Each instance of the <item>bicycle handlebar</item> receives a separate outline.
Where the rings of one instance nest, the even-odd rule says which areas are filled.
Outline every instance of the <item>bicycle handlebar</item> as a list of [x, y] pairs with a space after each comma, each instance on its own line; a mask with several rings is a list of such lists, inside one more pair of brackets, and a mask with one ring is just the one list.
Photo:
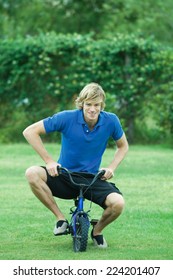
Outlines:
[[74, 173], [70, 171], [66, 168], [58, 166], [57, 167], [58, 172], [60, 175], [62, 171], [65, 171], [68, 175], [71, 182], [73, 184], [77, 186], [83, 186], [90, 187], [94, 184], [97, 179], [102, 177], [105, 173], [105, 170], [103, 170], [97, 171], [99, 172], [95, 174], [93, 178], [93, 179], [90, 184], [86, 184], [85, 182], [85, 184], [77, 183], [73, 180], [72, 175], [75, 174], [75, 175], [78, 173]]

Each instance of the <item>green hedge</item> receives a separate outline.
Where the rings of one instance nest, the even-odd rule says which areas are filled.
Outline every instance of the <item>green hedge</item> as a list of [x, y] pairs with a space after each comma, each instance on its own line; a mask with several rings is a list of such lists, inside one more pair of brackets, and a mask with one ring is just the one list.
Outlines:
[[[94, 40], [91, 35], [86, 35], [72, 34], [67, 35], [51, 33], [49, 34], [43, 34], [37, 37], [20, 38], [15, 40], [6, 40], [0, 41], [0, 89], [1, 129], [6, 129], [10, 131], [9, 126], [12, 124], [13, 112], [18, 112], [16, 116], [22, 112], [23, 125], [21, 119], [20, 123], [21, 131], [25, 125], [36, 121], [63, 109], [73, 108], [72, 102], [84, 85], [92, 81], [100, 83], [105, 90], [108, 96], [107, 109], [116, 112], [122, 120], [128, 136], [130, 140], [134, 139], [134, 128], [135, 120], [143, 117], [145, 113], [145, 107], [155, 103], [156, 96], [159, 103], [159, 97], [167, 94], [167, 85], [172, 75], [173, 61], [172, 50], [165, 50], [150, 38], [148, 40], [132, 35], [126, 36], [119, 34], [110, 41], [104, 40]], [[17, 124], [15, 135], [21, 132]], [[169, 92], [168, 101], [172, 99], [172, 92]], [[165, 121], [157, 119], [160, 123], [165, 124]], [[0, 141], [5, 141], [2, 135]], [[170, 121], [168, 115], [167, 126]], [[5, 137], [8, 142], [8, 133]], [[16, 136], [12, 139], [21, 139]], [[166, 109], [163, 105], [162, 112]]]

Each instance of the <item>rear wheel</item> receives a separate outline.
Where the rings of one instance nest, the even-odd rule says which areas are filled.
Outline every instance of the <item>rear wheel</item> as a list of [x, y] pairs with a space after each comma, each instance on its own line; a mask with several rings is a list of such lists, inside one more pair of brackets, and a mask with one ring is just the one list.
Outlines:
[[80, 216], [77, 221], [76, 224], [76, 236], [73, 236], [73, 248], [75, 252], [79, 252], [86, 251], [88, 239], [89, 223], [88, 219], [82, 216]]

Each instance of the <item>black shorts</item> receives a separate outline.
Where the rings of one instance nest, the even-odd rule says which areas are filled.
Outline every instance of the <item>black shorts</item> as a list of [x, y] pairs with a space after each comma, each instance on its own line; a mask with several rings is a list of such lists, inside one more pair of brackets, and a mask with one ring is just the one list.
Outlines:
[[[79, 193], [79, 188], [71, 183], [69, 179], [68, 174], [60, 174], [59, 176], [53, 177], [49, 175], [45, 167], [41, 166], [46, 170], [47, 176], [47, 182], [46, 182], [51, 191], [53, 196], [64, 199], [74, 199], [78, 197]], [[106, 207], [104, 203], [107, 196], [111, 193], [117, 193], [122, 195], [122, 194], [118, 188], [116, 187], [114, 183], [112, 183], [99, 179], [90, 187], [84, 187], [84, 197], [89, 200], [99, 205], [103, 208], [105, 209]], [[84, 183], [89, 184], [92, 180], [94, 175], [85, 173], [76, 173], [76, 176], [74, 173], [73, 177], [74, 181], [78, 183]], [[83, 175], [81, 176], [83, 177], [79, 177], [79, 174]]]

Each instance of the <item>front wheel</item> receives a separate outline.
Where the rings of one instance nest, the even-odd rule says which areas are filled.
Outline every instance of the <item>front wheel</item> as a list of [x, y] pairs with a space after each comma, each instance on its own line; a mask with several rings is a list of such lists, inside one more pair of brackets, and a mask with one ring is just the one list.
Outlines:
[[77, 235], [73, 236], [73, 248], [75, 252], [81, 252], [86, 251], [88, 239], [89, 223], [88, 219], [85, 217], [81, 216], [77, 219], [76, 226], [76, 234]]

